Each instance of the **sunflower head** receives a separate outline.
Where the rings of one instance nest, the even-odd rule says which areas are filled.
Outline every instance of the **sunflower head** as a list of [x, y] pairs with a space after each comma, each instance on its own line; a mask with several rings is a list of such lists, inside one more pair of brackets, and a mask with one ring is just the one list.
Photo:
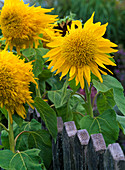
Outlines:
[[88, 85], [90, 85], [91, 77], [91, 72], [96, 76], [98, 77], [101, 82], [102, 82], [102, 78], [100, 72], [104, 74], [107, 74], [98, 67], [99, 66], [102, 68], [106, 69], [109, 71], [105, 66], [106, 65], [110, 65], [115, 66], [115, 62], [114, 64], [110, 59], [112, 57], [106, 54], [118, 51], [110, 47], [117, 47], [117, 45], [102, 37], [105, 34], [106, 28], [108, 24], [107, 23], [103, 25], [102, 26], [100, 22], [98, 22], [94, 24], [93, 22], [94, 12], [91, 17], [84, 25], [84, 27], [82, 27], [82, 23], [79, 21], [72, 21], [72, 24], [70, 29], [68, 26], [68, 31], [64, 37], [58, 37], [53, 41], [49, 43], [48, 42], [48, 47], [54, 48], [48, 52], [44, 57], [44, 58], [49, 57], [49, 61], [51, 61], [51, 62], [49, 66], [50, 69], [53, 65], [54, 66], [52, 70], [53, 71], [57, 70], [56, 74], [62, 72], [61, 78], [67, 74], [69, 71], [69, 81], [75, 78], [77, 86], [80, 81], [81, 88], [83, 89], [84, 87], [84, 78], [88, 81]]
[[3, 7], [1, 11], [0, 22], [2, 32], [7, 45], [6, 48], [7, 48], [9, 44], [11, 51], [14, 45], [15, 46], [17, 50], [18, 54], [21, 48], [28, 48], [29, 46], [31, 47], [33, 46], [33, 42], [35, 42], [35, 47], [37, 47], [39, 43], [38, 39], [39, 40], [40, 39], [39, 34], [41, 34], [43, 33], [43, 29], [48, 28], [51, 24], [57, 20], [56, 17], [58, 16], [55, 16], [47, 14], [46, 13], [50, 12], [54, 9], [44, 9], [40, 7], [33, 7], [35, 6], [30, 7], [21, 0], [5, 0], [4, 6]]
[[33, 77], [34, 77], [32, 70], [32, 67], [31, 62], [27, 63], [24, 63], [24, 60], [19, 59], [19, 57], [14, 55], [11, 51], [10, 53], [4, 50], [5, 51], [0, 52], [0, 106], [3, 107], [4, 105], [8, 112], [12, 123], [12, 115], [14, 114], [15, 110], [20, 117], [25, 118], [26, 115], [24, 106], [23, 105], [24, 103], [28, 103], [33, 109], [33, 106], [29, 103], [33, 103], [33, 101], [30, 95], [31, 93], [29, 90], [29, 86], [30, 82], [32, 82], [36, 84], [37, 87], [37, 84]]

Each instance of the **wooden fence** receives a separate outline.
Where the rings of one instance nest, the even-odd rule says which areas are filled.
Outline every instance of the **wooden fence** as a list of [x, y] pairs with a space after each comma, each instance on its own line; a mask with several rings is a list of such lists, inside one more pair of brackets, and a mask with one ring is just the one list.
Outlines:
[[64, 123], [60, 117], [57, 120], [57, 122], [58, 134], [56, 144], [53, 140], [52, 144], [53, 162], [53, 169], [56, 170], [125, 170], [125, 157], [121, 148], [119, 144], [117, 143], [111, 144], [106, 148], [105, 142], [101, 133], [97, 134], [94, 134], [90, 136], [89, 135], [86, 129], [81, 130], [77, 130], [74, 122], [72, 121]]

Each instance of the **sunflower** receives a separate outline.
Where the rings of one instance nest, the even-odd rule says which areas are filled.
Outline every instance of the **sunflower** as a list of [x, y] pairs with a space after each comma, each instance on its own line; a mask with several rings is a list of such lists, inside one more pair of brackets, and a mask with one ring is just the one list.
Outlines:
[[[53, 65], [52, 71], [53, 71], [57, 70], [56, 74], [62, 72], [61, 78], [67, 74], [69, 71], [69, 81], [75, 78], [77, 86], [80, 81], [81, 88], [83, 89], [84, 87], [84, 78], [86, 79], [89, 86], [90, 86], [91, 76], [91, 72], [96, 76], [98, 77], [101, 82], [103, 82], [102, 78], [100, 73], [105, 74], [107, 74], [98, 67], [99, 66], [102, 68], [106, 69], [109, 71], [105, 66], [106, 65], [110, 65], [115, 66], [116, 64], [110, 60], [111, 56], [106, 53], [109, 53], [115, 52], [118, 51], [110, 47], [117, 47], [117, 45], [102, 37], [104, 34], [106, 30], [107, 23], [103, 25], [102, 26], [100, 22], [98, 22], [94, 24], [93, 21], [94, 13], [93, 13], [90, 19], [85, 23], [83, 29], [82, 27], [82, 23], [79, 21], [73, 21], [71, 27], [72, 28], [68, 28], [68, 31], [64, 37], [58, 37], [52, 42], [48, 43], [48, 47], [49, 47], [53, 48], [44, 56], [44, 58], [48, 57], [50, 58], [46, 61], [51, 61], [48, 68], [51, 68]], [[79, 28], [76, 28], [76, 24], [77, 26]]]
[[42, 39], [38, 36], [41, 34], [42, 34], [44, 29], [50, 27], [57, 19], [56, 20], [57, 15], [53, 15], [45, 14], [52, 11], [54, 9], [45, 9], [40, 7], [35, 7], [33, 6], [29, 7], [28, 4], [24, 4], [24, 2], [19, 0], [5, 0], [4, 6], [3, 7], [1, 11], [0, 22], [1, 28], [4, 38], [2, 38], [6, 40], [6, 48], [8, 48], [8, 44], [10, 46], [10, 50], [12, 50], [13, 46], [15, 46], [17, 50], [18, 54], [19, 53], [21, 48], [28, 48], [29, 46], [31, 47], [33, 46], [33, 42], [35, 42], [35, 48], [37, 48], [39, 43], [39, 41], [37, 40]]
[[24, 64], [24, 60], [20, 59], [11, 52], [10, 53], [4, 50], [5, 51], [0, 52], [0, 106], [3, 107], [4, 105], [8, 112], [12, 124], [12, 116], [14, 113], [16, 111], [18, 115], [22, 117], [24, 119], [26, 115], [24, 106], [23, 105], [24, 103], [28, 103], [33, 109], [33, 106], [29, 103], [33, 103], [33, 101], [30, 94], [29, 87], [30, 82], [32, 82], [36, 84], [37, 87], [37, 85], [36, 81], [34, 79], [34, 75], [32, 71], [32, 67], [31, 62], [25, 63]]

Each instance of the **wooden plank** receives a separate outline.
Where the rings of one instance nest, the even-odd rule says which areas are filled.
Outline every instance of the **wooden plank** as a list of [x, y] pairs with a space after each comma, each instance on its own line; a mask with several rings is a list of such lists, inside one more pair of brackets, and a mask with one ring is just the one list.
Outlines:
[[87, 148], [87, 160], [88, 170], [104, 170], [104, 155], [106, 148], [105, 142], [103, 137], [102, 134], [98, 133], [100, 134], [94, 134], [90, 136], [90, 140]]
[[86, 170], [87, 166], [86, 165], [86, 158], [87, 146], [89, 141], [89, 137], [90, 138], [88, 133], [86, 129], [82, 130], [78, 130], [76, 135], [75, 136], [74, 143], [75, 159], [75, 169], [78, 170]]
[[66, 122], [64, 123], [63, 136], [63, 156], [64, 166], [64, 170], [75, 170], [75, 164], [74, 149], [74, 139], [75, 135], [77, 132], [77, 130], [74, 122], [72, 121], [68, 122]]
[[65, 169], [63, 167], [63, 157], [62, 142], [62, 137], [63, 125], [63, 121], [61, 117], [57, 117], [57, 129], [58, 131], [56, 143], [54, 142], [56, 141], [52, 140], [52, 149], [53, 163], [53, 170], [61, 170]]
[[105, 170], [125, 170], [125, 157], [121, 148], [119, 144], [117, 143], [113, 143], [115, 144], [110, 144], [107, 149], [105, 154], [104, 155], [104, 164]]

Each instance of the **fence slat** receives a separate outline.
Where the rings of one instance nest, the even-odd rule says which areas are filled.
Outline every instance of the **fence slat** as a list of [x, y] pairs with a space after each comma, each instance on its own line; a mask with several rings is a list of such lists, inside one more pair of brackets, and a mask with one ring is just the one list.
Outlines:
[[63, 156], [62, 141], [62, 136], [63, 126], [63, 122], [61, 117], [57, 117], [57, 127], [58, 133], [56, 143], [55, 143], [53, 139], [52, 141], [52, 147], [53, 161], [53, 170], [61, 170], [65, 169], [63, 167]]
[[77, 132], [77, 130], [74, 122], [72, 121], [70, 122], [66, 122], [64, 123], [63, 136], [63, 156], [64, 166], [64, 170], [75, 170], [75, 165], [74, 150], [74, 139], [75, 135]]
[[98, 133], [100, 134], [94, 134], [90, 136], [90, 140], [87, 148], [87, 160], [88, 170], [104, 170], [104, 165], [103, 163], [104, 159], [104, 155], [106, 148], [105, 142], [103, 137], [102, 134]]
[[108, 147], [104, 156], [104, 164], [105, 170], [110, 170], [108, 169], [113, 170], [125, 170], [125, 157], [121, 148], [119, 144], [117, 143], [113, 143], [115, 144], [110, 144]]
[[87, 147], [89, 140], [89, 135], [86, 129], [82, 130], [78, 130], [76, 135], [75, 136], [74, 143], [75, 159], [75, 169], [78, 170], [86, 170], [86, 155]]

